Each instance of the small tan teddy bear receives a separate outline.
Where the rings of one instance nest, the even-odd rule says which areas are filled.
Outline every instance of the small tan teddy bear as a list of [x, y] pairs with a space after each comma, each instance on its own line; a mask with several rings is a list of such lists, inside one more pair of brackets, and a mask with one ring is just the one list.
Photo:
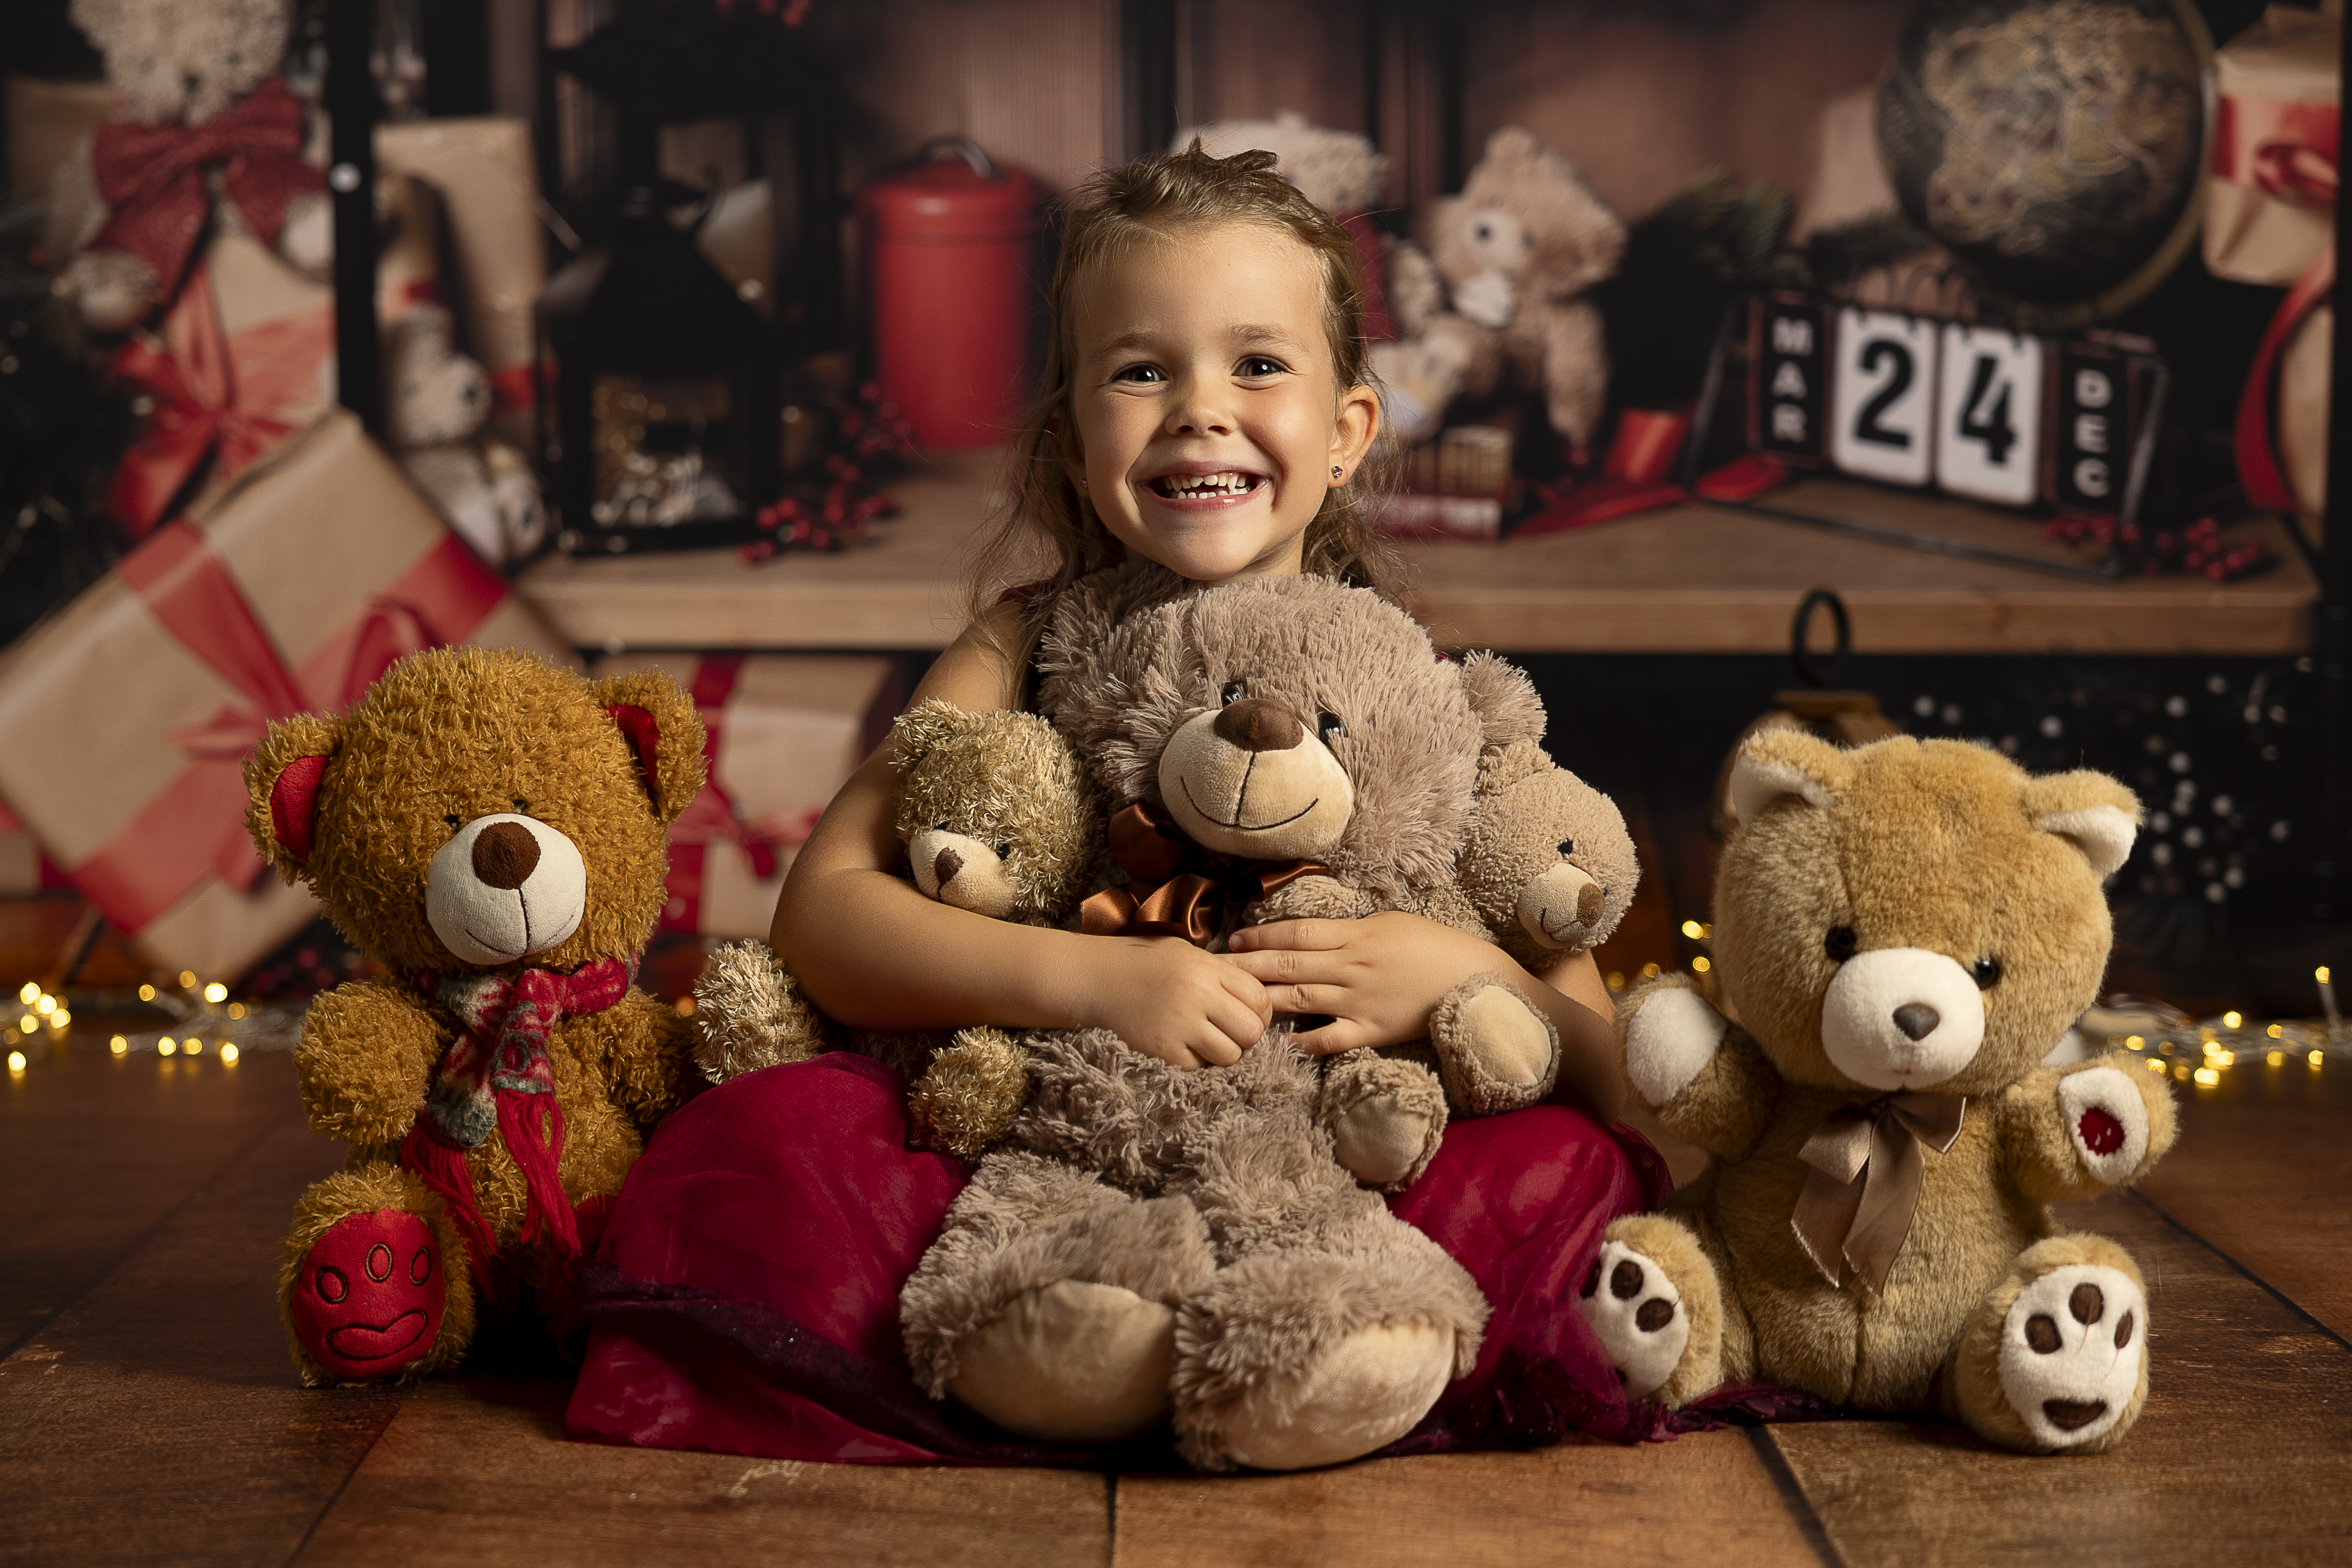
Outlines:
[[1454, 395], [1486, 396], [1506, 384], [1541, 390], [1549, 424], [1575, 450], [1588, 447], [1601, 423], [1610, 372], [1602, 319], [1585, 292], [1616, 272], [1626, 241], [1626, 228], [1568, 161], [1546, 150], [1525, 130], [1507, 126], [1495, 133], [1460, 195], [1433, 202], [1417, 227], [1422, 249], [1399, 246], [1389, 260], [1389, 300], [1403, 338], [1373, 349], [1373, 366], [1391, 391], [1391, 418], [1403, 440], [1416, 442], [1434, 433]]
[[1665, 976], [1628, 996], [1618, 1020], [1628, 1077], [1666, 1131], [1709, 1152], [1710, 1172], [1659, 1213], [1613, 1222], [1580, 1304], [1633, 1394], [1678, 1405], [1728, 1380], [1768, 1378], [1864, 1411], [1943, 1413], [2000, 1446], [2026, 1452], [2089, 1452], [2112, 1447], [2137, 1418], [2148, 1387], [2147, 1288], [2126, 1250], [2101, 1236], [2061, 1231], [2046, 1206], [2128, 1187], [2170, 1147], [2176, 1129], [2168, 1086], [2126, 1055], [2063, 1068], [2041, 1063], [2096, 994], [2111, 934], [2101, 882], [2129, 855], [2139, 807], [2123, 784], [2088, 770], [2033, 778], [1986, 746], [1894, 736], [1847, 752], [1800, 731], [1769, 730], [1746, 741], [1732, 774], [1738, 824], [1721, 853], [1714, 912], [1715, 968], [1738, 1022], [1727, 1021], [1685, 976]]

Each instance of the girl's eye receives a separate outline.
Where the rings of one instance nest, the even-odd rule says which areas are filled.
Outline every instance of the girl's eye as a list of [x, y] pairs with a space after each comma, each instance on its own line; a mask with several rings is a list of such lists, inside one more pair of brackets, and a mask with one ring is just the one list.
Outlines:
[[1280, 362], [1266, 356], [1254, 355], [1245, 358], [1235, 367], [1239, 375], [1246, 379], [1259, 379], [1286, 374], [1288, 367]]
[[1575, 851], [1575, 841], [1571, 838], [1565, 838], [1558, 843], [1557, 849], [1558, 853], [1564, 857], [1572, 856]]
[[1998, 958], [1988, 956], [1977, 960], [1971, 969], [1971, 977], [1979, 989], [1990, 989], [2000, 982], [2002, 974], [2002, 967]]
[[1139, 363], [1122, 368], [1114, 374], [1112, 380], [1142, 383], [1155, 382], [1165, 379], [1158, 366]]
[[1244, 696], [1244, 685], [1239, 682], [1230, 682], [1222, 687], [1220, 690], [1220, 705], [1228, 705]]
[[1318, 714], [1318, 730], [1319, 739], [1326, 743], [1347, 736], [1348, 732], [1345, 722], [1336, 714], [1326, 711]]
[[1831, 929], [1826, 932], [1823, 944], [1826, 954], [1834, 963], [1843, 963], [1853, 956], [1856, 949], [1856, 936], [1852, 927], [1841, 925]]

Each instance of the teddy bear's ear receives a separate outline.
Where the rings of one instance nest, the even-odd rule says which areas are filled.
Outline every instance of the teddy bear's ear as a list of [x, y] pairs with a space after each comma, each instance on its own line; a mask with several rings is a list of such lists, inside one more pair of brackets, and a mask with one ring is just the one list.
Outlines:
[[305, 868], [315, 847], [316, 806], [328, 767], [340, 748], [343, 729], [341, 721], [308, 713], [272, 722], [261, 742], [247, 758], [244, 770], [248, 790], [247, 829], [258, 851], [289, 885]]
[[971, 727], [974, 718], [943, 699], [927, 699], [898, 716], [892, 729], [898, 763], [902, 772], [909, 771], [939, 745]]
[[1541, 145], [1532, 133], [1523, 128], [1505, 125], [1491, 135], [1483, 155], [1486, 161], [1496, 162], [1509, 159], [1531, 159], [1541, 153]]
[[1754, 822], [1773, 802], [1793, 796], [1817, 810], [1832, 807], [1852, 780], [1852, 766], [1836, 746], [1803, 731], [1791, 729], [1771, 729], [1751, 735], [1743, 744], [1731, 773], [1730, 789], [1735, 815], [1739, 823]]
[[691, 698], [666, 674], [649, 669], [607, 677], [589, 683], [592, 700], [607, 712], [629, 745], [656, 816], [665, 823], [675, 821], [706, 783], [705, 731]]
[[1546, 730], [1546, 715], [1542, 702], [1528, 677], [1517, 667], [1490, 652], [1482, 651], [1470, 654], [1461, 664], [1461, 685], [1480, 721], [1486, 752], [1491, 753], [1521, 742], [1540, 742]]
[[2036, 831], [2054, 834], [2071, 840], [2084, 854], [2096, 874], [2103, 879], [2119, 869], [2132, 850], [2141, 813], [2136, 795], [2117, 780], [2094, 770], [2077, 770], [2029, 780], [2023, 792], [2023, 812]]

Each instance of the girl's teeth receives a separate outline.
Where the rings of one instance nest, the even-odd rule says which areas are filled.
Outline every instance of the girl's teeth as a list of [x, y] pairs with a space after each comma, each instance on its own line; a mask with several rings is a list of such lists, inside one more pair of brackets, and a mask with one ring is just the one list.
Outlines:
[[1253, 488], [1255, 482], [1249, 476], [1230, 472], [1222, 474], [1200, 476], [1171, 476], [1164, 482], [1171, 494], [1196, 494], [1204, 491], [1216, 491], [1225, 493], [1242, 493]]

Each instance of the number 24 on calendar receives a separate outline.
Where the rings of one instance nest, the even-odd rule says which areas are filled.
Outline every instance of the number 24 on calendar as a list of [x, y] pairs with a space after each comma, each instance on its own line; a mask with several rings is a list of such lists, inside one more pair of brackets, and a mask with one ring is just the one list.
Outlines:
[[1916, 488], [1932, 482], [1946, 492], [2005, 506], [2030, 506], [2037, 497], [2042, 462], [2043, 346], [2038, 339], [2000, 329], [1929, 321], [1899, 313], [1848, 308], [1840, 311], [1832, 380], [1829, 457], [1837, 468], [1860, 477]]

